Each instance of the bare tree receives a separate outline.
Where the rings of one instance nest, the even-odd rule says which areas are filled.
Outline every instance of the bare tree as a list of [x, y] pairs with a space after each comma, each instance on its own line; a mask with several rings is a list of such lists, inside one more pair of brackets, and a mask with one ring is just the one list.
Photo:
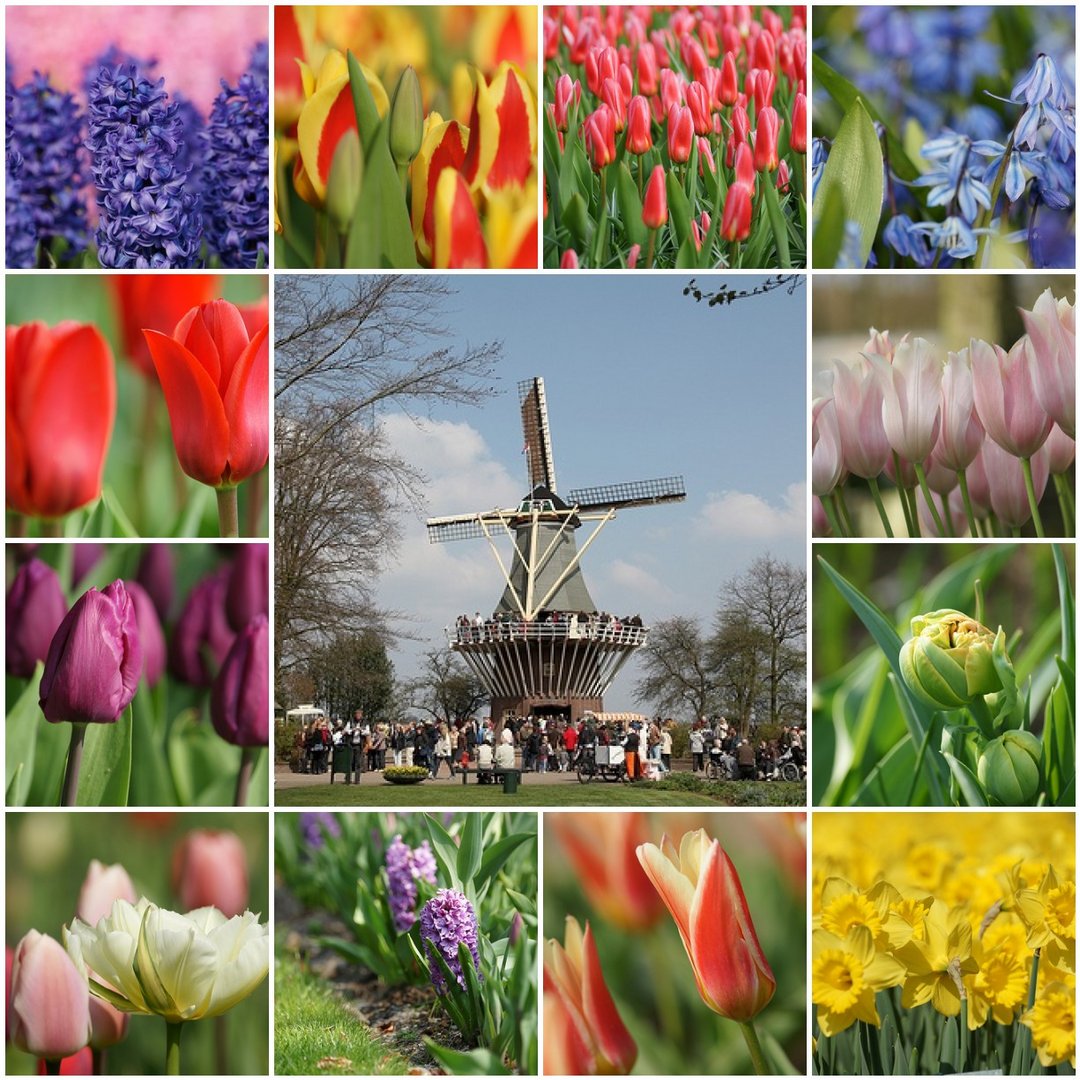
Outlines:
[[406, 692], [408, 704], [440, 721], [462, 722], [474, 716], [488, 700], [489, 696], [485, 687], [452, 651], [434, 648], [425, 654], [423, 674], [408, 685]]
[[642, 704], [650, 704], [658, 711], [665, 714], [689, 715], [693, 720], [715, 712], [719, 702], [715, 672], [708, 642], [698, 621], [689, 617], [677, 616], [657, 623], [650, 631], [648, 642], [639, 656], [643, 674], [635, 688], [635, 699]]

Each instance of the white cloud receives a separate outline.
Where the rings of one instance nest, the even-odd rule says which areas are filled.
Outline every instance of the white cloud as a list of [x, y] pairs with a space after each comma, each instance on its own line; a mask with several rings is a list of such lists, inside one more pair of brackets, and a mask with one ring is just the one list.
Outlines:
[[695, 522], [696, 529], [710, 537], [732, 540], [772, 541], [800, 537], [805, 534], [805, 483], [796, 483], [788, 486], [778, 503], [769, 501], [757, 495], [736, 491], [725, 491], [710, 494]]

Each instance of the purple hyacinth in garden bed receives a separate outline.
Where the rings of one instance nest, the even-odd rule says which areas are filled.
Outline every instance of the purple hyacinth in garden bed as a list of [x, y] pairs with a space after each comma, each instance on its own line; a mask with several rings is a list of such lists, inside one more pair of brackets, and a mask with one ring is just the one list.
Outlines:
[[309, 847], [316, 848], [323, 846], [327, 837], [339, 837], [341, 832], [341, 827], [335, 815], [330, 812], [317, 812], [301, 812], [299, 820], [301, 834]]
[[434, 955], [437, 950], [462, 989], [467, 988], [459, 957], [459, 945], [465, 944], [472, 956], [474, 967], [479, 978], [478, 927], [476, 913], [471, 903], [460, 891], [443, 889], [424, 905], [420, 917], [420, 933], [432, 983], [439, 994], [447, 993], [446, 981]]
[[403, 932], [410, 930], [417, 920], [415, 911], [418, 892], [417, 881], [435, 884], [437, 868], [429, 843], [425, 840], [414, 850], [397, 834], [386, 850], [386, 865], [390, 906], [396, 931]]

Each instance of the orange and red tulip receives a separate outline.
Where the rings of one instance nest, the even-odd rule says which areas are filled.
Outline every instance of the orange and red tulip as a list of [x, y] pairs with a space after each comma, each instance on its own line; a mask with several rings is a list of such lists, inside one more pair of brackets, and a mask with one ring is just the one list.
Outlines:
[[699, 992], [706, 1005], [722, 1016], [745, 1024], [758, 1015], [774, 996], [776, 981], [759, 944], [737, 871], [718, 841], [710, 839], [703, 828], [684, 834], [678, 851], [666, 835], [660, 847], [646, 843], [637, 849], [638, 857], [675, 921], [693, 969]]
[[52, 328], [38, 322], [6, 328], [6, 480], [8, 508], [26, 515], [50, 518], [62, 516], [97, 499], [101, 494], [104, 466], [116, 411], [116, 383], [112, 351], [95, 326], [63, 321]]
[[588, 922], [583, 933], [575, 918], [567, 916], [564, 946], [553, 940], [546, 941], [544, 963], [544, 1074], [550, 1075], [628, 1074], [637, 1059], [637, 1046], [618, 1013], [604, 979], [596, 946]]

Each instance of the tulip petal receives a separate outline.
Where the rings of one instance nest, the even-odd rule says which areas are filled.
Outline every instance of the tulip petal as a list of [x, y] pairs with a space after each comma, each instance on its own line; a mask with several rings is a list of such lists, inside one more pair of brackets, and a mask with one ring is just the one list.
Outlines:
[[567, 1003], [560, 989], [549, 976], [548, 970], [545, 965], [544, 990], [544, 1075], [591, 1075], [595, 1072], [597, 1063], [582, 1018]]
[[469, 145], [462, 171], [472, 190], [496, 190], [510, 183], [524, 184], [531, 171], [536, 148], [536, 114], [531, 92], [520, 71], [511, 64], [503, 63], [489, 85], [478, 75], [469, 129]]
[[430, 259], [434, 245], [434, 215], [436, 183], [446, 167], [458, 170], [463, 166], [468, 132], [456, 120], [432, 122], [433, 117], [429, 116], [426, 121], [424, 141], [411, 169], [412, 191], [412, 226], [418, 249], [425, 258]]
[[211, 486], [220, 485], [228, 463], [229, 441], [229, 426], [223, 402], [216, 386], [195, 356], [176, 341], [156, 331], [147, 330], [145, 335], [165, 397], [169, 413], [174, 444], [181, 466], [189, 476]]
[[268, 327], [262, 327], [239, 356], [224, 395], [224, 408], [229, 427], [228, 440], [228, 479], [230, 483], [238, 483], [257, 472], [265, 465], [268, 457], [269, 433], [269, 392]]
[[434, 222], [434, 268], [439, 269], [478, 269], [487, 267], [488, 261], [480, 220], [470, 194], [469, 188], [461, 174], [451, 168], [444, 168], [436, 184]]
[[636, 1044], [621, 1019], [604, 979], [596, 946], [590, 928], [587, 923], [582, 944], [582, 988], [584, 1012], [588, 1023], [595, 1036], [602, 1055], [618, 1073], [628, 1073], [637, 1059], [637, 1049]]
[[350, 129], [359, 133], [349, 80], [345, 77], [336, 79], [321, 87], [304, 105], [297, 124], [297, 133], [301, 157], [305, 171], [319, 200], [324, 200], [333, 155], [342, 136]]
[[694, 887], [668, 856], [653, 844], [644, 844], [637, 848], [638, 858], [673, 917], [688, 954], [690, 950], [689, 931], [690, 912], [694, 901]]

